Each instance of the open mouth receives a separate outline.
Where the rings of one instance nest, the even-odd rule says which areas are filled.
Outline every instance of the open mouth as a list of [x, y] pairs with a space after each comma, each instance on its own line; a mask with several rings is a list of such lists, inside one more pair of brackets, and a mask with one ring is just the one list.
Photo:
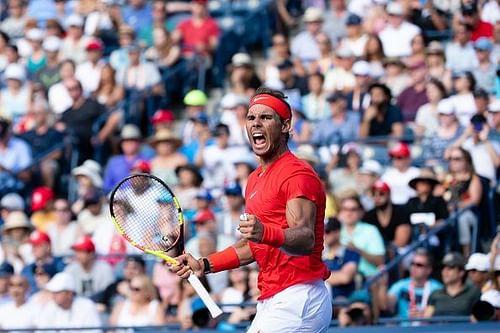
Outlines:
[[262, 147], [266, 143], [266, 139], [264, 135], [261, 133], [254, 133], [253, 132], [252, 137], [253, 140], [254, 146], [258, 147]]

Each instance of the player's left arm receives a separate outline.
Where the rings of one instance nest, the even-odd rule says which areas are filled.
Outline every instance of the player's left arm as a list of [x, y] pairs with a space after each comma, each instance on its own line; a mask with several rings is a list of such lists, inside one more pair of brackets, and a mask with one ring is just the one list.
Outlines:
[[316, 205], [311, 201], [302, 197], [298, 197], [288, 201], [286, 205], [286, 218], [289, 228], [284, 230], [285, 238], [284, 242], [281, 248], [289, 254], [294, 255], [309, 255], [314, 247], [315, 241]]

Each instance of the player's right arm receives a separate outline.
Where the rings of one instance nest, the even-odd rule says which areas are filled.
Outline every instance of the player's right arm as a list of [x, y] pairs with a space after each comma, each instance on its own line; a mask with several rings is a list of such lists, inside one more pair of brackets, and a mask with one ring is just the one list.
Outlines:
[[[254, 261], [253, 253], [247, 240], [243, 239], [237, 242], [233, 245], [222, 251], [217, 252], [211, 255], [207, 258], [202, 258], [196, 259], [190, 253], [183, 254], [176, 258], [178, 265], [172, 266], [171, 270], [179, 276], [186, 279], [193, 272], [198, 276], [202, 276], [208, 273], [214, 273], [224, 270], [233, 269], [250, 263]], [[205, 263], [208, 259], [208, 270]]]

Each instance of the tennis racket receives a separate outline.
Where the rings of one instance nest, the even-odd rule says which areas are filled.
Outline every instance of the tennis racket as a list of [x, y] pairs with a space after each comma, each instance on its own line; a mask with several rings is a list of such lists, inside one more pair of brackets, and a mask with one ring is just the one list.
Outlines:
[[[144, 252], [154, 255], [162, 259], [170, 265], [176, 265], [177, 261], [171, 257], [169, 252], [177, 251], [174, 255], [178, 255], [184, 252], [184, 220], [182, 210], [178, 201], [171, 189], [160, 178], [147, 174], [133, 174], [121, 180], [111, 193], [110, 202], [110, 209], [112, 220], [118, 231], [130, 244]], [[193, 287], [208, 309], [213, 318], [218, 317], [223, 312], [213, 300], [196, 275], [194, 273], [189, 276], [188, 281]]]

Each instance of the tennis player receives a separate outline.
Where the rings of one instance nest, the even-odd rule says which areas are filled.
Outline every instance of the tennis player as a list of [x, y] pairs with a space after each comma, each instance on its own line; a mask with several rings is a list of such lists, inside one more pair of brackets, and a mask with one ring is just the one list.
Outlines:
[[177, 259], [180, 264], [171, 269], [181, 277], [187, 278], [191, 270], [199, 275], [207, 274], [236, 268], [256, 261], [260, 269], [258, 284], [261, 294], [258, 301], [256, 315], [248, 332], [256, 333], [289, 332], [325, 332], [331, 320], [332, 309], [330, 296], [323, 282], [329, 276], [329, 272], [321, 260], [324, 227], [325, 195], [318, 177], [312, 168], [292, 154], [288, 148], [288, 141], [291, 128], [291, 110], [282, 92], [260, 87], [251, 101], [247, 115], [246, 128], [248, 137], [254, 152], [260, 159], [260, 166], [249, 176], [245, 196], [247, 213], [241, 218], [239, 227], [242, 237], [236, 244], [205, 258], [195, 259], [189, 254], [180, 255]]

